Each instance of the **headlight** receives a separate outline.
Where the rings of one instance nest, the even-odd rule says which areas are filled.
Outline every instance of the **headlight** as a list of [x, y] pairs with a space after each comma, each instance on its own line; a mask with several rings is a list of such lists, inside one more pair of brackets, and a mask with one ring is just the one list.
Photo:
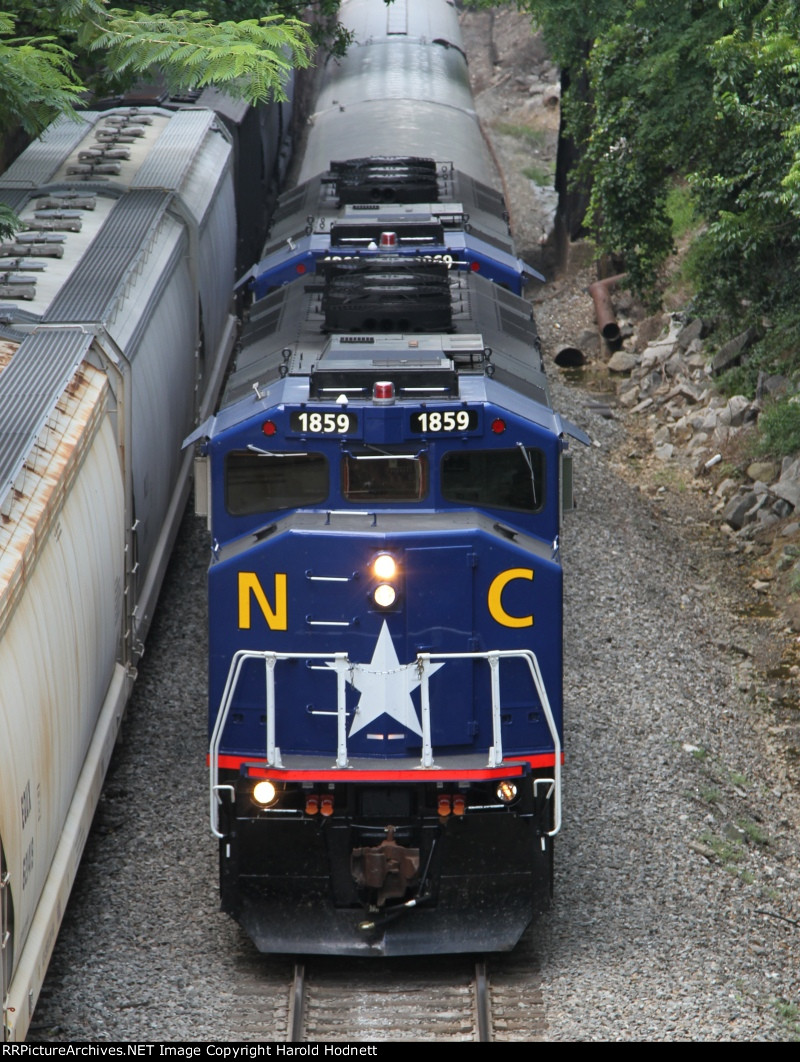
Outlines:
[[382, 608], [387, 608], [393, 605], [396, 599], [397, 595], [394, 587], [386, 583], [382, 583], [374, 590], [373, 597], [375, 604]]
[[394, 558], [388, 554], [379, 554], [373, 562], [372, 569], [375, 577], [383, 581], [394, 578], [397, 572], [397, 564]]
[[270, 806], [276, 802], [278, 793], [274, 784], [268, 780], [263, 780], [256, 783], [253, 789], [252, 796], [253, 801], [259, 806], [265, 808]]
[[513, 783], [509, 781], [504, 781], [499, 783], [496, 790], [496, 794], [499, 800], [505, 804], [511, 804], [517, 797], [518, 793], [517, 786]]

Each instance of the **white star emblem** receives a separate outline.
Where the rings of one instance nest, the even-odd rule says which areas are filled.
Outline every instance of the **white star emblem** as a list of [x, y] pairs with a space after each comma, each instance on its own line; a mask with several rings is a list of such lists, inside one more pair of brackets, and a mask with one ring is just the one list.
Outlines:
[[[405, 727], [421, 737], [422, 731], [410, 694], [420, 685], [420, 676], [416, 661], [405, 665], [400, 664], [387, 624], [384, 620], [370, 664], [354, 664], [349, 681], [361, 694], [349, 733], [350, 737], [385, 713]], [[429, 666], [427, 674], [431, 675], [443, 667], [443, 662]]]

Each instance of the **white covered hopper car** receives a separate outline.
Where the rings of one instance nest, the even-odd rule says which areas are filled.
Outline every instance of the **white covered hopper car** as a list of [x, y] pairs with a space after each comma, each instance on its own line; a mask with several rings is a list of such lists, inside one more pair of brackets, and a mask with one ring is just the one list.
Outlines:
[[212, 406], [233, 344], [235, 323], [229, 309], [235, 269], [236, 229], [231, 139], [214, 112], [202, 109], [170, 111], [155, 107], [83, 113], [78, 121], [58, 121], [0, 177], [0, 198], [21, 216], [24, 226], [0, 251], [0, 997], [3, 1003], [3, 1040], [22, 1040], [26, 1034], [92, 819], [189, 487], [190, 451], [181, 453], [181, 442]]

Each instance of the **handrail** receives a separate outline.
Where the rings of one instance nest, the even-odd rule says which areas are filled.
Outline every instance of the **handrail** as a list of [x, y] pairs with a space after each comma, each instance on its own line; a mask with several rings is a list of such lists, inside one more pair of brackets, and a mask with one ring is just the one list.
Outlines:
[[[218, 808], [220, 791], [231, 787], [219, 785], [219, 750], [235, 692], [245, 661], [260, 660], [265, 664], [266, 738], [266, 762], [269, 767], [283, 770], [280, 749], [275, 742], [276, 708], [274, 675], [277, 662], [287, 660], [323, 660], [337, 677], [337, 748], [335, 769], [346, 769], [348, 765], [346, 691], [347, 681], [362, 665], [350, 661], [347, 653], [280, 653], [269, 651], [238, 650], [233, 656], [212, 734], [209, 752], [210, 778], [210, 819], [212, 833], [220, 839]], [[554, 828], [547, 834], [552, 837], [559, 832], [561, 824], [561, 742], [536, 656], [531, 650], [493, 650], [484, 652], [444, 653], [419, 653], [415, 660], [420, 683], [422, 737], [421, 769], [437, 769], [433, 756], [429, 678], [438, 668], [431, 669], [431, 662], [460, 659], [471, 660], [485, 659], [491, 668], [492, 728], [492, 745], [489, 749], [488, 768], [496, 768], [503, 764], [501, 724], [500, 663], [502, 659], [515, 658], [525, 660], [544, 712], [555, 753], [554, 776]]]
[[509, 658], [522, 658], [527, 664], [538, 696], [544, 712], [555, 753], [554, 779], [555, 787], [554, 827], [547, 835], [554, 836], [559, 832], [561, 824], [561, 749], [560, 738], [536, 656], [531, 650], [493, 650], [485, 652], [448, 653], [437, 654], [419, 653], [417, 657], [421, 680], [421, 698], [423, 706], [423, 746], [422, 767], [433, 767], [429, 720], [426, 740], [426, 717], [424, 705], [429, 702], [427, 665], [432, 661], [440, 661], [452, 659], [486, 659], [491, 667], [493, 745], [489, 750], [488, 767], [493, 768], [501, 765], [503, 761], [499, 672], [499, 660]]
[[275, 743], [275, 702], [274, 671], [277, 660], [310, 659], [332, 662], [332, 669], [337, 675], [337, 767], [347, 767], [346, 730], [346, 674], [352, 667], [346, 653], [277, 653], [269, 651], [238, 650], [233, 656], [212, 734], [209, 752], [210, 774], [210, 813], [211, 831], [218, 838], [223, 837], [218, 828], [218, 791], [226, 786], [219, 787], [219, 749], [236, 688], [245, 662], [249, 660], [261, 660], [265, 663], [266, 737], [266, 761], [268, 766], [282, 768], [280, 749]]

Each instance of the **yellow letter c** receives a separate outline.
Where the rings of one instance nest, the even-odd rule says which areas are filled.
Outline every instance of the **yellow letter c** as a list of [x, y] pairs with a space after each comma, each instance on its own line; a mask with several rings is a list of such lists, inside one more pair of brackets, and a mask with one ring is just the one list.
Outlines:
[[487, 600], [490, 613], [495, 620], [500, 624], [507, 627], [518, 628], [533, 626], [534, 618], [532, 614], [520, 617], [515, 617], [508, 614], [503, 607], [501, 601], [501, 596], [504, 589], [509, 582], [515, 579], [525, 579], [533, 582], [534, 570], [522, 568], [515, 568], [503, 571], [495, 577], [489, 588]]

